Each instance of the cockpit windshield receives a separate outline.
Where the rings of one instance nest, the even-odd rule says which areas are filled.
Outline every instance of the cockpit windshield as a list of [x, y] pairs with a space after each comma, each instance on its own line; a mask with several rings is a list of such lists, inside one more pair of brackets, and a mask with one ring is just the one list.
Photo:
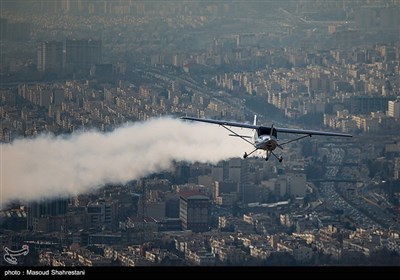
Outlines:
[[[269, 127], [259, 127], [257, 130], [257, 132], [258, 136], [263, 135], [271, 135], [271, 128]], [[277, 133], [276, 129], [273, 129], [272, 134], [272, 136], [277, 137]]]

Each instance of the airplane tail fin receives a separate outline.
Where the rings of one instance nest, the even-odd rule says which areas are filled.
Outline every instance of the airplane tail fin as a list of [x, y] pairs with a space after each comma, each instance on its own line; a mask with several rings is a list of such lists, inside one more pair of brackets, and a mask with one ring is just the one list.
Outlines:
[[[254, 130], [253, 141], [254, 143], [257, 138], [258, 136], [257, 130]], [[254, 115], [254, 118], [253, 125], [257, 125], [257, 115]]]

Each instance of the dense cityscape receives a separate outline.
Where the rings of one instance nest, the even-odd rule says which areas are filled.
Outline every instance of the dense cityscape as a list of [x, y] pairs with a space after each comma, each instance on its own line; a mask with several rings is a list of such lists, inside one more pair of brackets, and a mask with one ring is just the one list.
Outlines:
[[[13, 265], [57, 267], [88, 266], [400, 266], [400, 79], [400, 0], [388, 0], [208, 1], [78, 0], [14, 1], [0, 0], [0, 135], [1, 155], [0, 242], [0, 267]], [[147, 170], [140, 172], [107, 159], [106, 153], [94, 158], [98, 165], [87, 167], [77, 151], [73, 155], [81, 168], [71, 184], [96, 182], [96, 186], [81, 187], [74, 195], [56, 184], [36, 190], [34, 186], [47, 183], [45, 178], [29, 177], [35, 170], [26, 170], [26, 174], [10, 174], [8, 166], [29, 157], [39, 165], [47, 159], [29, 148], [15, 155], [6, 152], [20, 144], [49, 139], [63, 143], [87, 134], [117, 137], [120, 128], [131, 129], [143, 128], [158, 119], [180, 127], [183, 116], [251, 123], [255, 114], [260, 124], [350, 133], [352, 138], [314, 136], [290, 143], [278, 152], [285, 159], [264, 161], [263, 154], [247, 158], [226, 156], [220, 161], [180, 157], [179, 140], [167, 152], [169, 161], [164, 165], [164, 154], [160, 153], [160, 164], [147, 166], [145, 146], [137, 146], [137, 155], [122, 163]], [[30, 253], [16, 255], [12, 264], [8, 258], [9, 250], [18, 251], [28, 244]], [[60, 150], [54, 155], [62, 164], [74, 166]], [[9, 199], [5, 196], [12, 187], [27, 190]], [[102, 172], [118, 170], [118, 174], [105, 174], [93, 179], [95, 168]], [[214, 148], [231, 139], [223, 128], [219, 128], [225, 134]], [[190, 148], [206, 154], [205, 148], [201, 144]], [[22, 186], [7, 185], [15, 180]], [[48, 176], [64, 178], [61, 173]], [[60, 191], [51, 197], [52, 189]], [[244, 153], [238, 143], [239, 155]]]

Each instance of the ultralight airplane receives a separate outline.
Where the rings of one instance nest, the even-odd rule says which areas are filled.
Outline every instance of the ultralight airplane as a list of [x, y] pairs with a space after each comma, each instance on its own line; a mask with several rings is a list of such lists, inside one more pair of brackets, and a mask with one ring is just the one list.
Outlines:
[[[282, 156], [277, 156], [273, 151], [278, 147], [283, 149], [283, 145], [314, 135], [347, 137], [352, 137], [352, 135], [343, 133], [317, 131], [311, 130], [295, 129], [274, 127], [273, 125], [269, 127], [257, 125], [257, 117], [255, 114], [253, 124], [241, 123], [218, 120], [189, 117], [181, 117], [181, 119], [195, 121], [203, 122], [220, 125], [232, 133], [228, 135], [239, 137], [253, 146], [254, 150], [249, 153], [245, 152], [243, 158], [246, 158], [258, 150], [266, 150], [266, 156], [265, 160], [267, 161], [272, 154], [281, 163], [283, 159]], [[277, 133], [303, 134], [301, 136], [283, 143], [278, 143]], [[238, 127], [251, 129], [255, 131], [253, 137], [239, 134], [228, 127]]]

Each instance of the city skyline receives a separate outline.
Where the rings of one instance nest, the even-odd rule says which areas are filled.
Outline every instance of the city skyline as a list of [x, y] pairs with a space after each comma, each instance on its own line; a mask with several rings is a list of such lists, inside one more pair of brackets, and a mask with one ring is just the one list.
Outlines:
[[[327, 266], [398, 266], [400, 255], [400, 137], [398, 133], [400, 122], [400, 38], [399, 1], [330, 1], [318, 0], [296, 1], [109, 1], [72, 0], [54, 1], [2, 1], [0, 5], [0, 119], [1, 171], [0, 240], [2, 244], [0, 266], [7, 266], [12, 259], [20, 265], [47, 267], [64, 266]], [[306, 129], [353, 134], [351, 139], [322, 139], [318, 137], [291, 143], [281, 151], [284, 162], [262, 160], [256, 157], [242, 158], [243, 152], [252, 147], [217, 126], [185, 123], [178, 119], [182, 116], [251, 123], [255, 114], [264, 126]], [[290, 137], [279, 134], [279, 140], [290, 141]]]

